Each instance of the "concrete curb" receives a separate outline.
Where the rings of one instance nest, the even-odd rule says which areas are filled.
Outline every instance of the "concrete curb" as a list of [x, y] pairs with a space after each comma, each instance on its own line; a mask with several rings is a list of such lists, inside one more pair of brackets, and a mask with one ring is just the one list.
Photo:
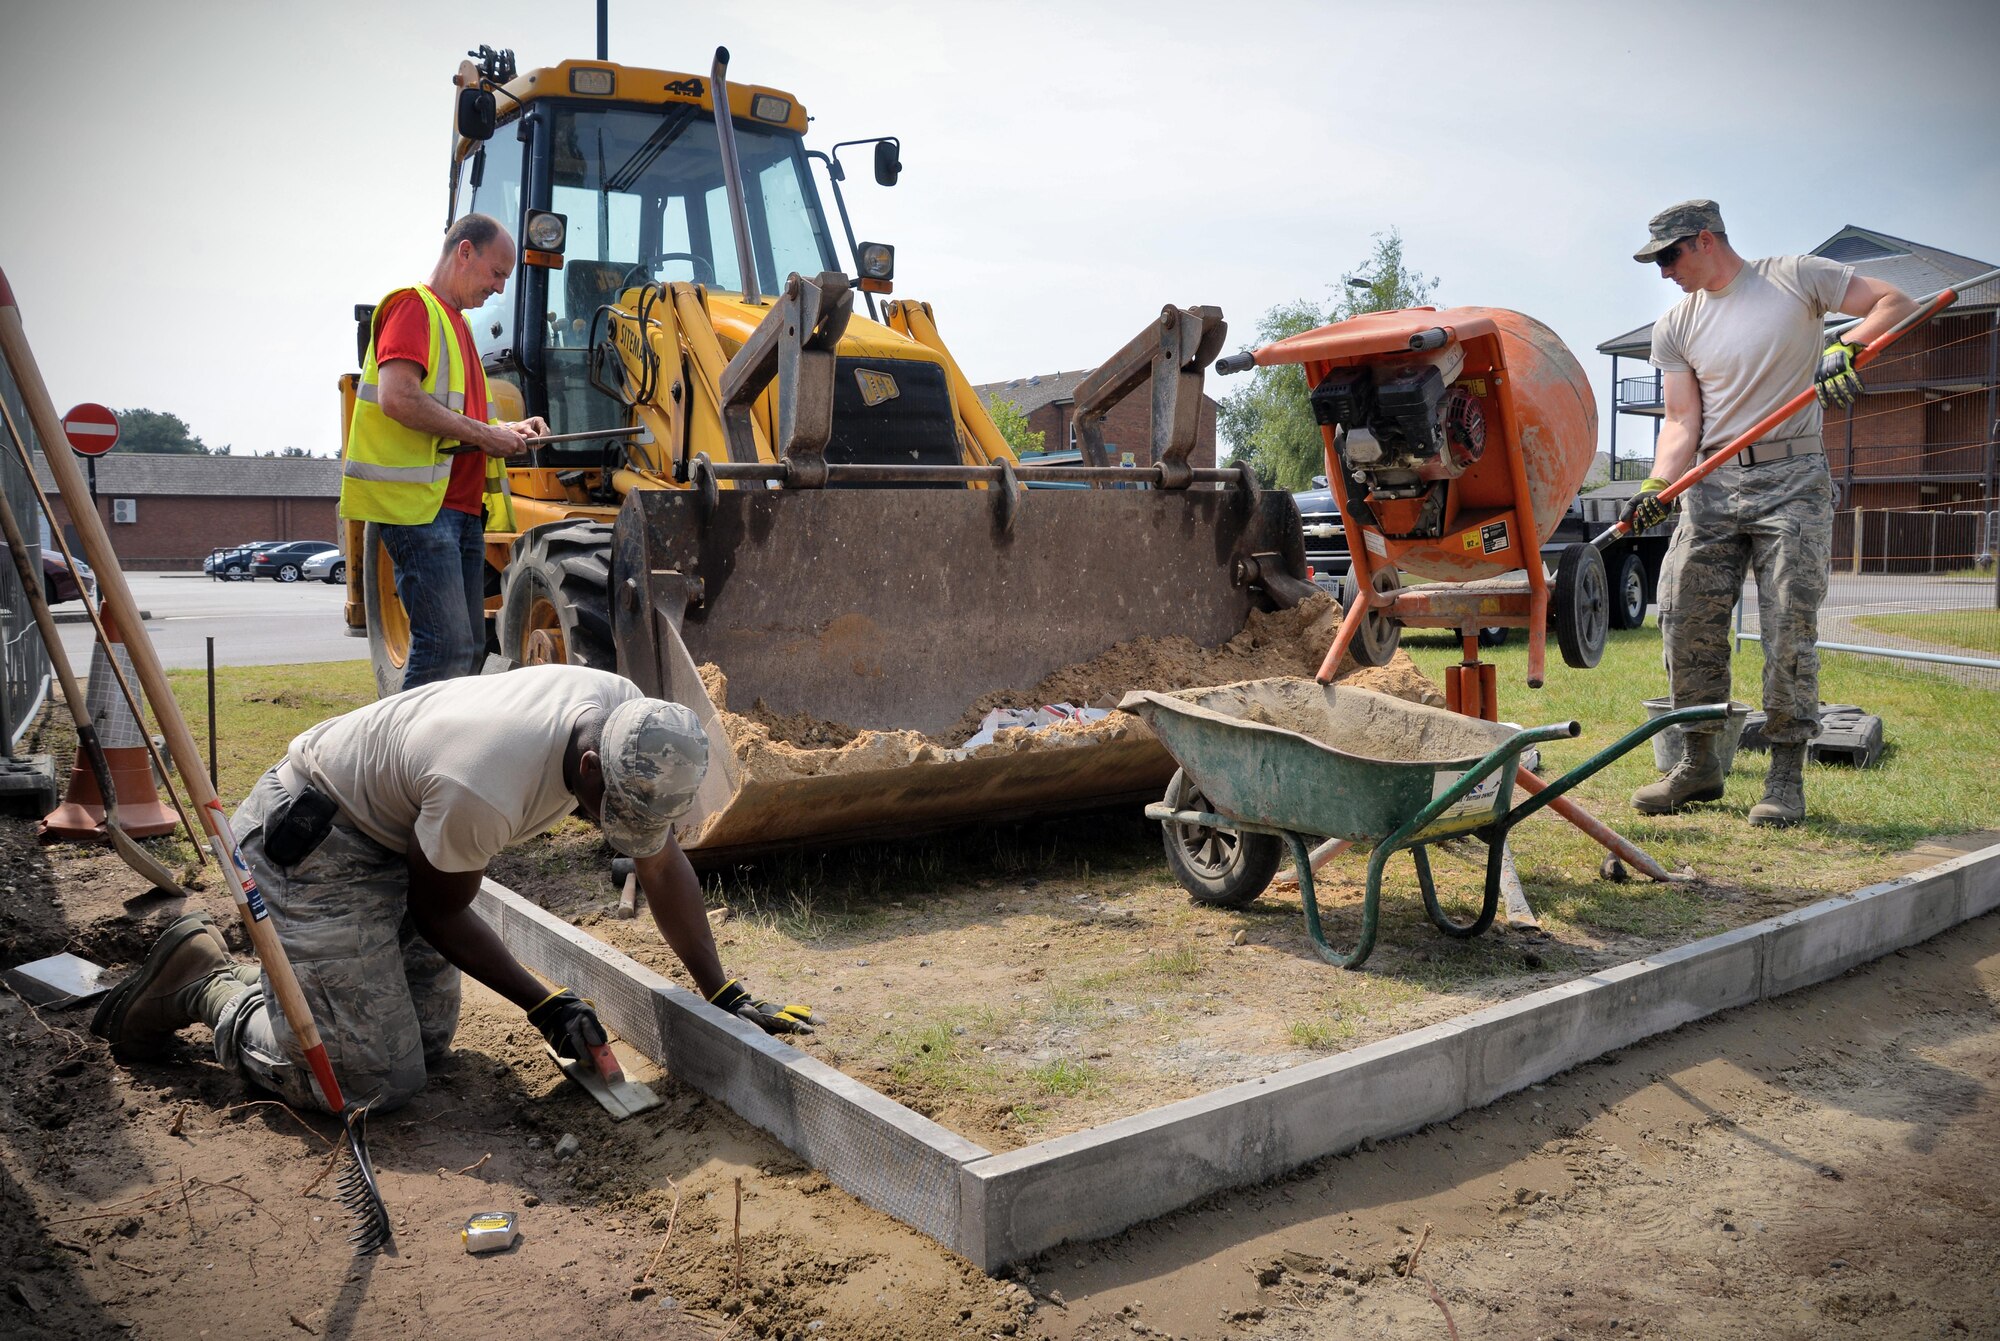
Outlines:
[[2000, 845], [1362, 1048], [1010, 1152], [994, 1155], [713, 1007], [489, 880], [474, 906], [525, 963], [595, 997], [607, 1022], [670, 1071], [768, 1132], [863, 1201], [895, 1216], [990, 1272], [1067, 1241], [1101, 1238], [1216, 1192], [1266, 1181], [1321, 1158], [1450, 1118], [1619, 1048], [1718, 1012], [1809, 986], [2000, 907]]

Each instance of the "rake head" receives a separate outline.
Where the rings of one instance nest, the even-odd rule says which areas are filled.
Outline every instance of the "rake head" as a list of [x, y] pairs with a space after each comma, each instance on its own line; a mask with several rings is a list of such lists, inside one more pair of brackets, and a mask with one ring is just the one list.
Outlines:
[[380, 1252], [393, 1243], [393, 1231], [366, 1148], [365, 1131], [366, 1106], [350, 1107], [344, 1117], [344, 1131], [351, 1158], [337, 1178], [337, 1196], [354, 1219], [354, 1229], [349, 1238], [357, 1256], [367, 1256]]

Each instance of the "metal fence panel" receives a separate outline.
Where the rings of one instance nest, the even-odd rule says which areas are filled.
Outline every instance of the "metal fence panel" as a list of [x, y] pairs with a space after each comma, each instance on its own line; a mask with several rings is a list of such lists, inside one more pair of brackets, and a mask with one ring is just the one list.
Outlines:
[[[39, 712], [49, 691], [51, 671], [48, 655], [13, 563], [0, 564], [0, 749], [12, 756]], [[9, 442], [0, 448], [0, 484], [30, 547], [30, 571], [39, 572], [41, 564], [38, 527], [39, 507], [31, 482]], [[31, 450], [38, 445], [22, 397], [5, 360], [0, 360], [0, 393], [16, 426], [27, 436]]]

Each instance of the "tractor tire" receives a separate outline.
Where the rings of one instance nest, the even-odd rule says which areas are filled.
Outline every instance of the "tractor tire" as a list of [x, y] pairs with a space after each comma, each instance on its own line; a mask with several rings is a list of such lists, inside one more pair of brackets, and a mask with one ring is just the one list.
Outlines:
[[1562, 552], [1558, 565], [1552, 602], [1558, 642], [1565, 663], [1574, 668], [1587, 669], [1597, 665], [1605, 647], [1611, 615], [1612, 596], [1601, 555], [1589, 542], [1568, 545]]
[[[361, 566], [361, 587], [371, 661], [380, 698], [401, 692], [410, 648], [409, 618], [396, 591], [394, 565], [380, 538], [380, 523], [369, 522], [364, 525]], [[493, 646], [492, 619], [488, 617], [484, 648], [489, 652]], [[494, 574], [489, 562], [486, 571], [489, 594]], [[340, 580], [345, 578], [346, 568], [344, 560], [339, 568]]]
[[499, 631], [499, 654], [519, 665], [574, 664], [614, 672], [617, 668], [610, 609], [610, 564], [612, 527], [604, 522], [558, 521], [530, 529], [518, 538], [503, 578]]
[[1638, 553], [1627, 547], [1608, 568], [1612, 573], [1610, 623], [1612, 629], [1627, 630], [1643, 626], [1648, 603], [1645, 563]]
[[363, 527], [362, 594], [371, 661], [379, 697], [385, 698], [400, 692], [410, 645], [409, 619], [395, 590], [393, 563], [380, 539], [380, 523], [369, 522]]
[[[1195, 902], [1210, 906], [1232, 908], [1247, 906], [1268, 887], [1279, 866], [1284, 850], [1284, 841], [1274, 835], [1194, 826], [1165, 820], [1162, 825], [1165, 852], [1170, 869]], [[1210, 803], [1190, 782], [1184, 771], [1177, 770], [1170, 781], [1165, 802], [1177, 809], [1208, 810]]]

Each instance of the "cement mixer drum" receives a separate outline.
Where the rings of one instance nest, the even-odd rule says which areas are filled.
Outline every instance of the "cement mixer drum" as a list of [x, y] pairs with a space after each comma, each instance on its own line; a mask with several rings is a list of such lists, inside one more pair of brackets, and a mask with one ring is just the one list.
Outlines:
[[[1499, 308], [1468, 306], [1371, 313], [1280, 341], [1257, 352], [1258, 364], [1303, 364], [1316, 418], [1330, 438], [1329, 465], [1338, 467], [1344, 506], [1368, 546], [1409, 574], [1459, 583], [1515, 570], [1550, 537], [1589, 472], [1596, 448], [1596, 408], [1584, 371], [1563, 342], [1544, 324], [1521, 313]], [[1536, 534], [1530, 538], [1508, 535], [1518, 500], [1525, 500]]]

